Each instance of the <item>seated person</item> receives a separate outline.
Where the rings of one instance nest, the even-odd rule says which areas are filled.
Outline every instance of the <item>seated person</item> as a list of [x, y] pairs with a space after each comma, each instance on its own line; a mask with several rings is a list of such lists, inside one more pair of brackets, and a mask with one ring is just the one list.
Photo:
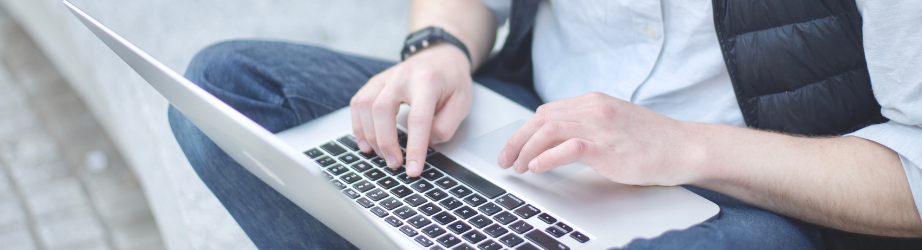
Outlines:
[[[473, 81], [479, 83], [537, 112], [507, 143], [496, 161], [511, 171], [540, 173], [579, 160], [612, 181], [634, 185], [680, 185], [720, 205], [720, 215], [685, 230], [668, 232], [656, 238], [633, 240], [626, 249], [822, 249], [919, 248], [922, 235], [922, 168], [922, 76], [918, 25], [922, 18], [922, 5], [911, 1], [821, 0], [744, 1], [740, 0], [667, 0], [612, 2], [582, 1], [509, 1], [419, 0], [412, 3], [411, 31], [439, 28], [460, 42], [441, 42], [417, 49], [397, 63], [344, 54], [312, 46], [277, 42], [236, 41], [217, 44], [199, 52], [188, 68], [185, 76], [274, 133], [351, 105], [353, 132], [363, 153], [374, 151], [393, 168], [405, 165], [409, 176], [419, 176], [427, 146], [450, 140], [471, 106]], [[236, 163], [172, 107], [168, 115], [175, 135], [196, 172], [260, 249], [345, 249], [353, 246]], [[400, 103], [411, 105], [406, 160], [397, 145], [395, 117]], [[510, 30], [502, 51], [489, 57], [498, 25], [508, 19]]]

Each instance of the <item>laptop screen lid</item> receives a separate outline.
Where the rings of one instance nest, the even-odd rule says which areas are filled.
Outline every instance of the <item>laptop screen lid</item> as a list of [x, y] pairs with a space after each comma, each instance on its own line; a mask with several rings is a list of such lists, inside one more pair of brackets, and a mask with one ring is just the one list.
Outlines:
[[344, 197], [320, 175], [322, 170], [310, 159], [267, 130], [157, 60], [108, 28], [69, 2], [63, 1], [70, 11], [101, 40], [223, 150], [252, 173], [316, 218], [358, 247], [364, 249], [398, 249], [377, 225], [373, 224], [348, 200]]

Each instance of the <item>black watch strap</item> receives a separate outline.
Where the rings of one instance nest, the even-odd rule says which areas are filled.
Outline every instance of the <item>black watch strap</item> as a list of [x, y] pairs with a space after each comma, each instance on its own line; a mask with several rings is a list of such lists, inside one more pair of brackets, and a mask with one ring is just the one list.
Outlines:
[[404, 47], [401, 53], [401, 60], [406, 60], [411, 55], [416, 52], [442, 41], [449, 43], [457, 47], [466, 55], [468, 60], [472, 65], [472, 60], [469, 52], [465, 45], [459, 40], [442, 29], [437, 27], [431, 26], [412, 33], [408, 35], [405, 41]]

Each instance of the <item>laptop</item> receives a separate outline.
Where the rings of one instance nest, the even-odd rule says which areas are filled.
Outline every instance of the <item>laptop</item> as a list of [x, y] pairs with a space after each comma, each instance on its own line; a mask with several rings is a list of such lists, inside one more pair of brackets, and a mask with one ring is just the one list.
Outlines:
[[[388, 169], [379, 157], [359, 151], [351, 131], [351, 110], [347, 107], [299, 126], [273, 134], [158, 61], [70, 3], [64, 0], [65, 5], [96, 35], [175, 107], [234, 159], [256, 176], [356, 246], [363, 249], [598, 249], [623, 246], [636, 238], [652, 238], [671, 230], [682, 230], [711, 218], [719, 213], [718, 205], [680, 187], [638, 187], [614, 183], [597, 174], [585, 164], [573, 163], [542, 174], [519, 174], [498, 167], [495, 160], [503, 145], [533, 112], [480, 85], [475, 83], [471, 110], [451, 141], [430, 147], [422, 176], [410, 179], [402, 169]], [[398, 116], [398, 136], [405, 146], [406, 117], [410, 107], [403, 105]]]

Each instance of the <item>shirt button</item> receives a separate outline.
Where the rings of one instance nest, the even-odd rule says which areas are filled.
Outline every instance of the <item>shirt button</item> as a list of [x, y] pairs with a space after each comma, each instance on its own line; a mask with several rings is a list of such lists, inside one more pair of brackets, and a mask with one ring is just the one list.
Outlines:
[[645, 34], [650, 38], [653, 39], [655, 39], [657, 35], [656, 32], [656, 31], [653, 27], [648, 25], [644, 29]]

